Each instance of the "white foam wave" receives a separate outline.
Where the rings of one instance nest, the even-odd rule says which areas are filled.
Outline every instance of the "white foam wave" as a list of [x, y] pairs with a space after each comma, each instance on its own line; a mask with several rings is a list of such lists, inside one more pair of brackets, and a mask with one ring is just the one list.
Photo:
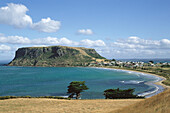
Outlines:
[[[59, 97], [67, 98], [70, 96], [61, 96]], [[75, 100], [76, 96], [76, 95], [74, 95], [73, 97]], [[81, 98], [82, 97], [78, 98], [81, 99]]]
[[129, 81], [120, 81], [121, 83], [130, 84], [138, 84], [144, 82], [144, 81], [131, 80]]
[[59, 96], [61, 97], [68, 98], [70, 96]]
[[138, 94], [138, 96], [147, 96], [155, 93], [159, 91], [159, 87], [157, 86], [155, 86], [155, 90], [142, 93]]

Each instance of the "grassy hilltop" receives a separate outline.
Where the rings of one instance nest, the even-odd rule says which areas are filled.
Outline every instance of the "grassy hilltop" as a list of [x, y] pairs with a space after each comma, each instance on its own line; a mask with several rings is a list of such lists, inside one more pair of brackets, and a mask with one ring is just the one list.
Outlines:
[[47, 47], [33, 47], [19, 48], [16, 52], [15, 58], [9, 64], [9, 66], [85, 66], [89, 63], [96, 60], [97, 59], [105, 59], [105, 58], [99, 55], [94, 49], [80, 47], [76, 47], [58, 46], [51, 46]]

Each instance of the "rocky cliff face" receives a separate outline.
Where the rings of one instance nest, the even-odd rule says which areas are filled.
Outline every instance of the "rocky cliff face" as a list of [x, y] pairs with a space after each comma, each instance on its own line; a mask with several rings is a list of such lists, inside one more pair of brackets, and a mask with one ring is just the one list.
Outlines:
[[52, 46], [48, 47], [33, 47], [23, 48], [19, 48], [16, 52], [15, 58], [9, 63], [9, 66], [83, 66], [97, 59], [105, 59], [105, 58], [101, 56], [93, 49], [84, 48], [80, 47], [75, 47], [57, 46]]

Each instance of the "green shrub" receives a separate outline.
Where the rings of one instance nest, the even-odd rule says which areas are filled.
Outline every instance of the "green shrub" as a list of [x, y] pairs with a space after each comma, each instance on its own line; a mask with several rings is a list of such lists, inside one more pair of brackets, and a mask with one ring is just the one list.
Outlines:
[[105, 98], [108, 99], [121, 99], [136, 98], [145, 98], [142, 96], [138, 96], [133, 94], [134, 90], [135, 89], [132, 89], [122, 90], [118, 88], [116, 89], [108, 89], [104, 91]]

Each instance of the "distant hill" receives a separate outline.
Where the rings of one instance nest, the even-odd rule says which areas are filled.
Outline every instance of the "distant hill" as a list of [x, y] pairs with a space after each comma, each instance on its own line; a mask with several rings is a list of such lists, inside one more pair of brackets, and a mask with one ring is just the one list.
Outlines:
[[11, 61], [9, 60], [0, 60], [0, 66], [8, 65], [7, 64]]
[[58, 46], [51, 46], [47, 47], [33, 47], [19, 48], [16, 52], [15, 58], [7, 65], [12, 66], [50, 66], [62, 66], [60, 67], [69, 66], [84, 66], [93, 61], [95, 61], [99, 59], [105, 59], [105, 58], [99, 55], [94, 49], [80, 47], [76, 47]]

